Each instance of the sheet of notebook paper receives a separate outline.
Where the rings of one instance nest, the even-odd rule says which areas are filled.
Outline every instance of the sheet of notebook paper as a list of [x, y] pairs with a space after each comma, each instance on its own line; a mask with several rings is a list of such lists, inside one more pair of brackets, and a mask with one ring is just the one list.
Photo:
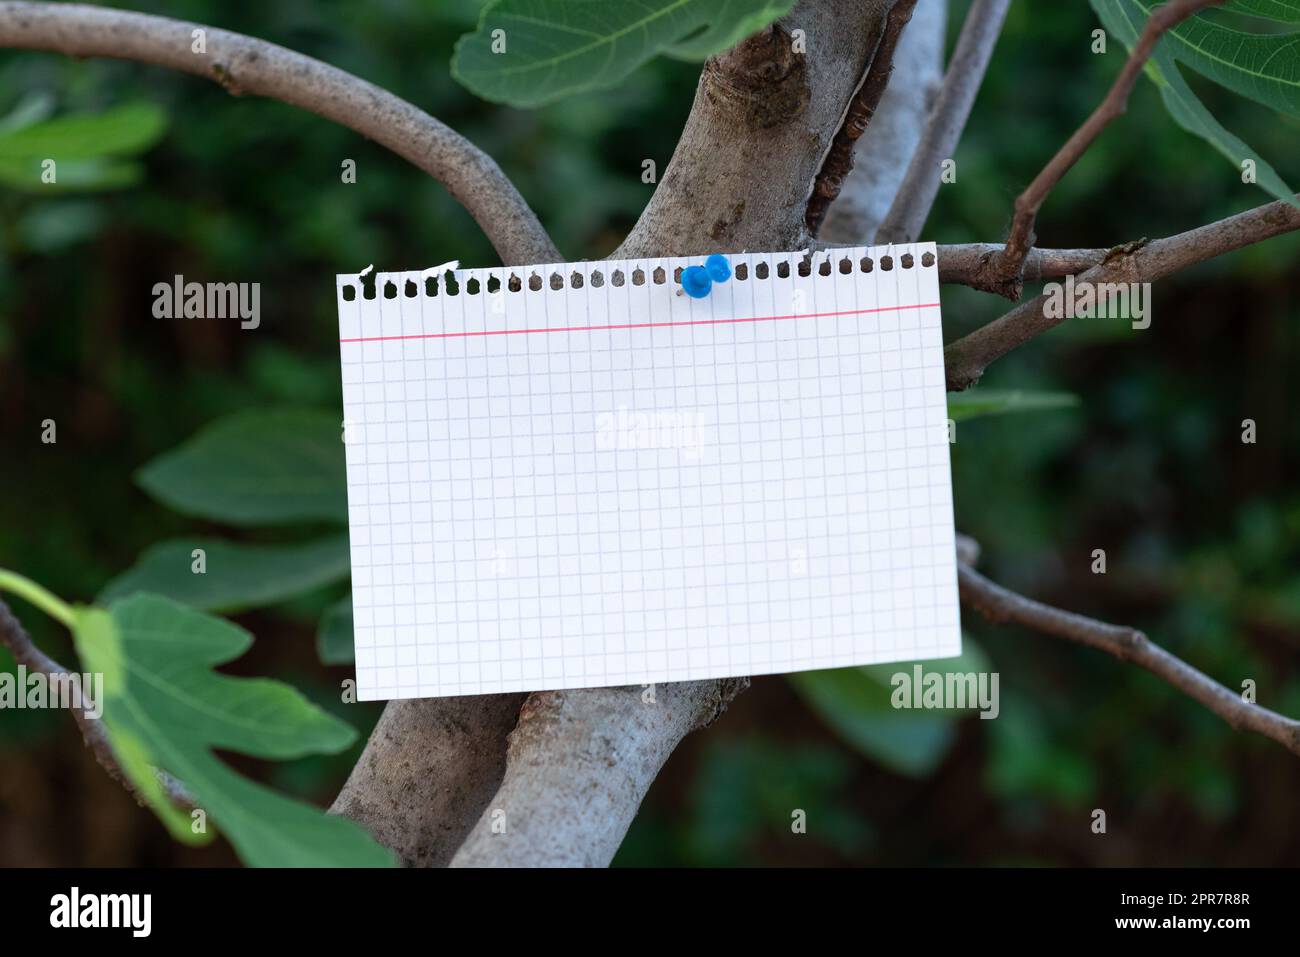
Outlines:
[[960, 642], [938, 282], [933, 244], [726, 257], [735, 274], [700, 300], [679, 294], [678, 271], [704, 257], [452, 271], [432, 279], [420, 272], [338, 277], [358, 695], [368, 700], [667, 682], [955, 656]]

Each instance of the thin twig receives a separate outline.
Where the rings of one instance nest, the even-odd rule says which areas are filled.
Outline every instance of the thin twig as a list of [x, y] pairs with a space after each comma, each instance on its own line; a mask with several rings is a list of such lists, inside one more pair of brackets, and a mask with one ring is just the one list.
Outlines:
[[[0, 2], [0, 47], [52, 51], [78, 57], [101, 56], [160, 65], [214, 80], [234, 95], [261, 95], [294, 105], [341, 124], [389, 148], [443, 184], [477, 221], [506, 265], [557, 262], [561, 257], [539, 220], [495, 161], [449, 127], [393, 94], [344, 71], [275, 44], [212, 27], [157, 16], [77, 4]], [[203, 47], [196, 53], [197, 31], [202, 31]]]
[[1099, 106], [1068, 140], [1015, 201], [1013, 220], [1005, 250], [996, 263], [997, 278], [1006, 288], [1008, 298], [1019, 299], [1019, 272], [1026, 255], [1036, 240], [1034, 229], [1037, 213], [1053, 188], [1091, 146], [1104, 129], [1126, 110], [1128, 99], [1137, 79], [1158, 42], [1166, 32], [1197, 12], [1213, 5], [1221, 4], [1224, 0], [1172, 0], [1153, 11], [1119, 75]]
[[917, 0], [898, 0], [887, 14], [881, 36], [861, 85], [851, 101], [843, 123], [835, 136], [814, 182], [807, 206], [806, 221], [810, 234], [816, 236], [832, 203], [838, 196], [853, 165], [853, 154], [856, 143], [869, 125], [888, 85], [893, 69], [894, 54], [900, 35], [910, 20]]
[[[1187, 267], [1300, 228], [1300, 209], [1286, 202], [1277, 201], [1171, 237], [1145, 242], [1129, 243], [1110, 250], [1097, 265], [1078, 276], [1075, 285], [1150, 282]], [[961, 391], [978, 381], [989, 364], [1030, 339], [1063, 322], [1065, 318], [1045, 316], [1046, 295], [1037, 296], [944, 348], [947, 386], [950, 391]]]
[[1192, 698], [1223, 719], [1234, 729], [1254, 731], [1278, 742], [1295, 754], [1300, 755], [1300, 722], [1250, 702], [1151, 641], [1140, 630], [1102, 622], [1044, 604], [1011, 591], [987, 579], [968, 564], [958, 563], [958, 577], [961, 602], [996, 624], [1015, 623], [1049, 635], [1089, 646], [1142, 667]]
[[876, 234], [875, 242], [879, 244], [912, 242], [916, 239], [928, 216], [940, 186], [940, 163], [952, 157], [965, 126], [1001, 30], [1011, 0], [974, 0], [965, 19], [950, 65], [922, 136], [888, 214]]
[[[0, 644], [9, 650], [17, 663], [32, 671], [48, 676], [70, 674], [64, 667], [39, 649], [5, 602], [0, 599]], [[99, 763], [111, 777], [123, 786], [142, 807], [149, 804], [122, 770], [116, 759], [106, 732], [99, 719], [87, 717], [82, 708], [74, 708], [70, 711], [81, 732], [84, 742]], [[193, 799], [182, 784], [164, 771], [156, 770], [159, 781], [169, 799], [179, 806], [189, 809], [195, 806]]]

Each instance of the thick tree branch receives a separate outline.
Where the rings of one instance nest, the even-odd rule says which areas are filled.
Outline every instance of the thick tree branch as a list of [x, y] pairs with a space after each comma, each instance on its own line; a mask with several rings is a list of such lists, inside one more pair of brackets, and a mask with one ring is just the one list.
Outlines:
[[[804, 217], [809, 185], [841, 124], [883, 28], [890, 0], [803, 0], [785, 20], [705, 64], [688, 124], [653, 199], [614, 259], [754, 249], [802, 248], [808, 240]], [[710, 722], [747, 683], [745, 679], [664, 684], [656, 687], [656, 703], [644, 703], [640, 687], [541, 692], [530, 695], [511, 739], [501, 787], [452, 865], [527, 863], [608, 865], [659, 769], [685, 734]], [[793, 54], [790, 44], [792, 29], [805, 30], [809, 55]], [[504, 821], [505, 833], [493, 830], [496, 821]]]
[[860, 87], [850, 102], [846, 115], [814, 180], [806, 211], [806, 224], [811, 236], [816, 237], [831, 205], [839, 195], [846, 178], [853, 167], [855, 146], [871, 122], [889, 83], [894, 67], [894, 57], [901, 35], [911, 19], [917, 0], [896, 0], [887, 15], [881, 37], [871, 58]]
[[[1171, 237], [1116, 247], [1097, 265], [1081, 274], [1075, 282], [1093, 284], [1150, 282], [1187, 267], [1235, 250], [1300, 228], [1300, 208], [1278, 201]], [[1045, 316], [1046, 295], [1040, 295], [944, 348], [947, 384], [949, 391], [960, 391], [977, 382], [989, 364], [1030, 339], [1063, 322], [1063, 318]], [[1089, 253], [1075, 250], [1069, 254]]]
[[969, 10], [941, 88], [922, 136], [889, 211], [876, 236], [876, 244], [912, 242], [918, 237], [932, 207], [939, 188], [941, 163], [953, 156], [986, 71], [1011, 0], [974, 0]]
[[818, 235], [823, 242], [839, 245], [869, 244], [887, 213], [906, 171], [906, 162], [915, 152], [942, 81], [948, 0], [918, 0], [911, 19], [894, 52], [895, 79], [887, 86], [867, 130], [856, 145], [852, 167], [831, 207]]
[[1133, 628], [1105, 623], [1041, 603], [1013, 592], [987, 579], [968, 564], [960, 563], [958, 570], [961, 602], [996, 624], [1015, 623], [1046, 634], [1089, 646], [1144, 668], [1200, 703], [1223, 719], [1234, 729], [1253, 731], [1277, 741], [1293, 753], [1300, 756], [1300, 722], [1243, 699], [1241, 695], [1224, 686], [1149, 640], [1145, 634]]
[[1213, 5], [1221, 4], [1224, 0], [1173, 0], [1153, 11], [1119, 75], [1100, 105], [1066, 142], [1017, 199], [1012, 223], [1005, 249], [996, 262], [997, 280], [1006, 287], [1005, 295], [1014, 300], [1020, 297], [1019, 269], [1035, 240], [1034, 229], [1037, 213], [1050, 192], [1114, 119], [1125, 112], [1128, 99], [1139, 75], [1163, 34], [1199, 11]]
[[[862, 77], [866, 74], [893, 0], [802, 0], [786, 18], [705, 63], [692, 111], [658, 187], [629, 236], [612, 257], [703, 255], [714, 252], [806, 248], [811, 240], [804, 217], [810, 188], [842, 123]], [[796, 51], [792, 30], [803, 30], [807, 52]]]
[[523, 694], [502, 694], [393, 702], [387, 706], [331, 811], [348, 817], [367, 828], [377, 840], [394, 851], [407, 867], [446, 866], [501, 783], [506, 764], [506, 739], [519, 717]]
[[[260, 95], [294, 105], [341, 124], [393, 151], [441, 182], [477, 221], [506, 265], [560, 261], [560, 254], [527, 203], [493, 160], [447, 126], [397, 96], [341, 70], [277, 45], [220, 29], [162, 17], [77, 4], [0, 2], [0, 47], [52, 51], [78, 57], [102, 56], [160, 65], [215, 80], [234, 95]], [[196, 30], [204, 31], [204, 52], [194, 52]]]
[[[5, 602], [0, 599], [0, 644], [9, 650], [17, 664], [25, 666], [28, 670], [48, 676], [69, 674], [68, 669], [41, 651]], [[147, 807], [148, 803], [121, 769], [114, 754], [106, 733], [98, 719], [87, 717], [83, 709], [77, 708], [70, 711], [80, 730], [85, 744], [110, 777], [123, 786], [142, 807]], [[180, 807], [194, 808], [194, 801], [182, 784], [166, 772], [154, 769], [168, 799]]]
[[615, 854], [645, 794], [673, 750], [686, 734], [709, 725], [750, 681], [741, 679], [663, 684], [650, 691], [635, 687], [533, 694], [528, 700], [510, 737], [506, 775], [501, 787], [453, 860], [451, 866], [606, 866]]

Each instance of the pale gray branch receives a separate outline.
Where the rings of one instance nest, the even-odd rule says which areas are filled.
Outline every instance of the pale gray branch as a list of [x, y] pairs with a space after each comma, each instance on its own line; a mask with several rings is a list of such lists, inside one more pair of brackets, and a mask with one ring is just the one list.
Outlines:
[[501, 787], [453, 860], [451, 866], [606, 866], [615, 854], [644, 797], [668, 757], [687, 733], [709, 725], [750, 681], [743, 679], [662, 684], [649, 689], [630, 687], [541, 693], [530, 696], [510, 737], [506, 773]]
[[887, 15], [881, 36], [871, 56], [867, 67], [811, 186], [805, 218], [810, 234], [817, 236], [831, 205], [838, 197], [845, 181], [854, 164], [854, 154], [857, 142], [872, 123], [893, 75], [896, 51], [910, 23], [917, 0], [895, 0]]
[[[212, 27], [162, 17], [79, 4], [0, 2], [0, 47], [57, 52], [74, 57], [100, 56], [154, 64], [212, 79], [236, 95], [260, 95], [297, 106], [338, 123], [390, 149], [441, 182], [477, 221], [506, 265], [559, 261], [561, 256], [537, 218], [496, 162], [456, 132], [401, 98], [337, 68], [272, 43]], [[195, 31], [203, 31], [204, 52], [195, 52]]]
[[941, 82], [948, 0], [919, 0], [894, 52], [894, 76], [882, 96], [870, 123], [857, 145], [853, 163], [818, 235], [827, 244], [858, 245], [870, 242], [884, 218], [904, 176], [907, 160], [914, 155]]
[[1000, 33], [1010, 0], [974, 0], [969, 10], [933, 110], [888, 214], [876, 235], [876, 244], [912, 242], [918, 237], [932, 207], [940, 185], [941, 163], [953, 157]]

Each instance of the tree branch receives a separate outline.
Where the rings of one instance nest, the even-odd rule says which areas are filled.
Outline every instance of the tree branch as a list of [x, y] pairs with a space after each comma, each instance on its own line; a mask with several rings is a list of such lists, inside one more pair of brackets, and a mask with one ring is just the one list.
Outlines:
[[869, 244], [887, 213], [906, 171], [905, 161], [914, 155], [942, 82], [948, 0], [918, 0], [909, 25], [900, 38], [893, 59], [895, 78], [885, 89], [870, 124], [855, 148], [852, 166], [837, 197], [831, 205], [818, 236], [823, 242], [839, 245]]
[[[703, 68], [690, 116], [656, 190], [629, 236], [612, 257], [679, 256], [761, 249], [804, 249], [811, 243], [805, 216], [810, 189], [870, 62], [893, 0], [801, 0], [790, 14], [767, 29], [708, 61]], [[792, 30], [804, 30], [807, 52], [795, 51]]]
[[814, 180], [806, 211], [806, 222], [810, 236], [817, 236], [832, 202], [837, 198], [854, 163], [854, 147], [871, 122], [894, 70], [894, 56], [901, 34], [911, 19], [917, 0], [897, 0], [887, 14], [881, 38], [871, 58], [859, 89], [850, 102], [846, 115]]
[[531, 695], [510, 738], [506, 774], [501, 787], [451, 863], [453, 867], [506, 866], [606, 866], [614, 856], [646, 792], [684, 735], [709, 725], [749, 683], [749, 678], [662, 684], [654, 688], [654, 701], [645, 701], [641, 687], [551, 692]]
[[1224, 0], [1172, 0], [1153, 11], [1119, 75], [1100, 105], [1066, 142], [1017, 199], [1012, 223], [1005, 249], [996, 264], [997, 280], [1006, 287], [1005, 295], [1014, 300], [1019, 298], [1021, 284], [1018, 277], [1021, 264], [1035, 241], [1034, 229], [1037, 213], [1050, 192], [1111, 122], [1126, 111], [1128, 98], [1146, 62], [1164, 33], [1199, 11], [1213, 5], [1221, 4]]
[[890, 209], [875, 237], [876, 244], [912, 242], [917, 238], [931, 210], [940, 184], [940, 165], [946, 159], [952, 158], [982, 82], [1011, 0], [974, 0], [969, 10], [933, 110]]
[[1273, 739], [1295, 754], [1300, 755], [1300, 723], [1256, 704], [1246, 702], [1242, 697], [1149, 640], [1145, 634], [1133, 628], [1105, 623], [1041, 603], [1013, 592], [987, 579], [968, 564], [960, 563], [958, 569], [960, 598], [963, 603], [996, 624], [1015, 623], [1049, 635], [1086, 645], [1142, 667], [1200, 703], [1223, 719], [1235, 730], [1249, 730]]
[[523, 694], [500, 694], [391, 702], [385, 709], [367, 745], [330, 811], [359, 822], [380, 842], [394, 851], [406, 866], [443, 867], [451, 860], [501, 783], [506, 764], [506, 739], [519, 717]]
[[[102, 56], [159, 65], [215, 80], [234, 95], [260, 95], [294, 105], [341, 124], [395, 152], [442, 183], [476, 220], [506, 265], [559, 261], [561, 256], [537, 218], [496, 162], [447, 126], [397, 96], [341, 70], [278, 45], [220, 29], [162, 17], [77, 4], [0, 2], [0, 47], [53, 51], [76, 57]], [[193, 52], [195, 30], [205, 31], [205, 52]]]
[[[8, 649], [17, 663], [32, 671], [48, 676], [70, 674], [66, 668], [40, 650], [4, 601], [0, 599], [0, 645]], [[140, 806], [149, 807], [148, 803], [121, 769], [117, 761], [106, 733], [98, 719], [88, 717], [82, 708], [74, 708], [71, 712], [86, 745], [107, 773], [127, 790]], [[168, 773], [155, 768], [155, 773], [169, 800], [182, 808], [193, 808], [196, 804], [183, 785]]]
[[[839, 127], [882, 30], [890, 0], [802, 0], [785, 20], [710, 61], [704, 66], [691, 115], [658, 190], [614, 259], [750, 249], [801, 248], [808, 240], [804, 215], [809, 186]], [[495, 864], [608, 864], [661, 766], [685, 734], [710, 722], [749, 681], [734, 679], [663, 684], [656, 688], [657, 704], [642, 703], [640, 687], [531, 693], [511, 736], [502, 786], [453, 860], [453, 866]], [[791, 53], [791, 29], [804, 29], [810, 55]], [[504, 812], [505, 834], [493, 831], [494, 810]]]
[[[1002, 244], [968, 244], [938, 245], [937, 252], [940, 283], [965, 285], [986, 292], [1001, 292], [990, 286], [989, 274], [990, 264], [1005, 248]], [[1048, 249], [1036, 248], [1030, 251], [1022, 267], [1023, 280], [1038, 281], [1078, 274], [1098, 264], [1123, 247], [1109, 250], [1101, 248], [1061, 249]]]
[[[1102, 261], [1079, 276], [1076, 282], [1097, 285], [1116, 282], [1137, 283], [1153, 281], [1176, 271], [1284, 233], [1300, 229], [1300, 210], [1288, 203], [1277, 201], [1168, 238], [1127, 244], [1108, 251]], [[1030, 339], [1061, 323], [1065, 319], [1045, 316], [1046, 295], [1040, 295], [944, 348], [947, 384], [949, 391], [960, 391], [977, 382], [989, 364]], [[1054, 251], [1085, 255], [1092, 251]]]

